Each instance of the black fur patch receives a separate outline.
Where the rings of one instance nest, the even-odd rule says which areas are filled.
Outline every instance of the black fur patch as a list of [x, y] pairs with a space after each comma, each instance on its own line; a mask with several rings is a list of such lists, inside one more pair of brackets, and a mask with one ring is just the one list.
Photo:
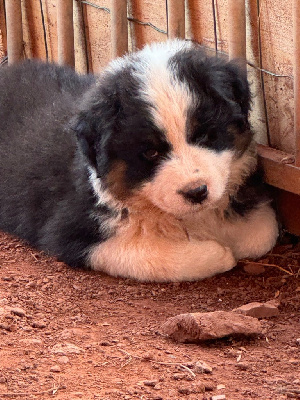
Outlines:
[[187, 131], [188, 133], [188, 142], [209, 148], [218, 151], [222, 151], [228, 149], [234, 149], [241, 154], [250, 142], [252, 137], [248, 120], [248, 114], [250, 107], [250, 93], [246, 75], [236, 64], [214, 57], [208, 57], [197, 46], [188, 50], [183, 50], [170, 59], [170, 65], [178, 79], [188, 85], [190, 90], [194, 95], [197, 102], [194, 108], [189, 110]]
[[266, 186], [263, 181], [263, 172], [261, 168], [259, 168], [247, 178], [243, 185], [239, 187], [238, 191], [235, 196], [232, 196], [230, 200], [230, 205], [228, 209], [228, 216], [232, 215], [232, 211], [240, 216], [244, 217], [251, 211], [256, 208], [263, 203], [271, 202], [271, 198], [266, 189]]
[[[162, 158], [168, 153], [170, 147], [165, 138], [164, 133], [159, 130], [152, 121], [150, 109], [151, 105], [140, 97], [140, 83], [133, 75], [134, 67], [128, 67], [116, 73], [107, 73], [102, 79], [103, 84], [96, 88], [73, 128], [76, 132], [83, 149], [92, 164], [96, 168], [98, 176], [104, 180], [116, 162], [123, 161], [126, 166], [123, 184], [130, 190], [137, 187], [146, 180], [150, 180]], [[151, 148], [157, 149], [162, 156], [154, 160], [147, 159], [144, 154]]]

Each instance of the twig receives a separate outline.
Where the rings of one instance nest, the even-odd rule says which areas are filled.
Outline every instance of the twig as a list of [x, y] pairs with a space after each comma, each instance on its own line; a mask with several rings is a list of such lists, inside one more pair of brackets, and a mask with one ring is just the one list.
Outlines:
[[257, 262], [246, 260], [242, 260], [245, 262], [249, 264], [249, 263], [259, 265], [266, 266], [275, 267], [288, 274], [288, 275], [295, 276], [295, 273], [293, 272], [291, 272], [276, 264], [272, 264], [261, 262]]
[[[149, 362], [156, 364], [168, 366], [177, 366], [185, 370], [192, 375], [193, 378], [197, 377], [196, 376], [194, 372], [191, 369], [184, 365], [180, 363], [168, 362], [162, 362], [154, 360], [149, 359]], [[122, 349], [118, 348], [119, 351], [125, 354], [130, 358], [129, 362], [122, 366], [121, 368], [131, 362], [132, 358], [135, 358], [141, 360], [146, 360], [145, 358], [135, 355], [133, 355]]]

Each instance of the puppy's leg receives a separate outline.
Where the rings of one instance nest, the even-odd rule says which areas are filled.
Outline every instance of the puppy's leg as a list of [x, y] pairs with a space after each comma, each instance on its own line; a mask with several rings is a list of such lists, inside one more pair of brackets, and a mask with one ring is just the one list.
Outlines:
[[114, 237], [94, 248], [90, 255], [90, 262], [93, 269], [106, 271], [108, 273], [113, 275], [133, 278], [145, 281], [177, 281], [201, 279], [229, 270], [235, 266], [236, 262], [230, 249], [222, 246], [215, 241], [169, 241], [165, 238], [145, 237], [141, 235], [133, 240], [127, 240], [126, 236]]
[[265, 204], [254, 210], [245, 217], [236, 217], [227, 222], [225, 229], [227, 238], [225, 241], [227, 245], [231, 248], [236, 259], [247, 258], [257, 258], [265, 254], [272, 249], [276, 242], [278, 235], [278, 224], [274, 210], [267, 204]]

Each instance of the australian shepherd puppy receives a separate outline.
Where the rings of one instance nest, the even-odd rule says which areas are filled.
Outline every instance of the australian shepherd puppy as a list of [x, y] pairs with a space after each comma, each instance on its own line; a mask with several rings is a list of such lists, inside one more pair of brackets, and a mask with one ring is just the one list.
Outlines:
[[113, 61], [99, 77], [79, 75], [67, 68], [35, 61], [29, 61], [0, 69], [0, 229], [18, 236], [40, 249], [73, 266], [86, 266], [117, 276], [134, 278], [144, 281], [176, 281], [201, 279], [232, 269], [240, 258], [261, 256], [274, 246], [278, 233], [276, 218], [258, 171], [254, 140], [248, 121], [250, 95], [245, 72], [232, 62], [206, 55], [198, 44], [176, 40], [146, 46], [143, 50]]

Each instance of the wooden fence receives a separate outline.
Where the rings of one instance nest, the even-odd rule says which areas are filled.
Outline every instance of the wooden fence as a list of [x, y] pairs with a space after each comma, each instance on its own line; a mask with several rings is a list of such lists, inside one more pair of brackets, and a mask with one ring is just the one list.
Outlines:
[[211, 0], [19, 0], [0, 0], [0, 27], [3, 62], [8, 58], [8, 63], [16, 62], [25, 57], [36, 57], [76, 67], [79, 72], [100, 72], [110, 59], [140, 47], [150, 41], [177, 37], [184, 38], [193, 38], [215, 51], [229, 54], [229, 58], [241, 58], [248, 61], [247, 66], [254, 93], [254, 103], [251, 121], [257, 132], [258, 150], [265, 169], [267, 182], [277, 189], [277, 200], [281, 215], [285, 224], [290, 231], [300, 234], [300, 62], [300, 0]]

